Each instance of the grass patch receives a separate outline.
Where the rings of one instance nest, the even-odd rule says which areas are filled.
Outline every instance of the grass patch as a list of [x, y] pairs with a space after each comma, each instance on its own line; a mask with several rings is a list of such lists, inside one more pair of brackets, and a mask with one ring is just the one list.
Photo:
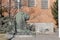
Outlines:
[[5, 34], [0, 34], [0, 40], [8, 40], [5, 38]]

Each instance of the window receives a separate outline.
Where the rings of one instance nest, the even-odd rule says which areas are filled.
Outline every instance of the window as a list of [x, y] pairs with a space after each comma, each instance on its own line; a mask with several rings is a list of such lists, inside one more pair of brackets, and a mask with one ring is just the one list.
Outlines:
[[15, 8], [18, 8], [18, 4], [20, 9], [22, 6], [27, 6], [27, 4], [30, 8], [31, 7], [35, 6], [35, 0], [20, 0], [20, 2], [17, 2], [17, 0], [14, 0], [15, 4]]
[[43, 9], [47, 9], [48, 7], [48, 0], [41, 0], [41, 8]]
[[29, 7], [33, 7], [35, 4], [35, 0], [28, 0], [28, 5]]
[[15, 8], [19, 8], [17, 7], [21, 8], [22, 4], [21, 6], [21, 0], [18, 2], [18, 0], [14, 0], [15, 4]]

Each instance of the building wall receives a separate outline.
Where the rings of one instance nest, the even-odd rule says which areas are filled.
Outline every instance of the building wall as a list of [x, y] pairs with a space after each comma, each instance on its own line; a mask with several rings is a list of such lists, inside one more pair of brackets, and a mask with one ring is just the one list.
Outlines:
[[[33, 23], [37, 23], [35, 22], [40, 23], [52, 23], [56, 24], [56, 22], [53, 17], [51, 10], [51, 7], [53, 3], [55, 0], [48, 0], [48, 9], [41, 9], [41, 0], [35, 0], [35, 6], [34, 7], [30, 7], [26, 6], [29, 5], [26, 3], [22, 8], [21, 6], [20, 12], [22, 10], [30, 15], [30, 19], [29, 22]], [[2, 1], [3, 5], [7, 4], [8, 1], [6, 0], [4, 0]], [[13, 12], [15, 12], [13, 8], [12, 7], [11, 12], [15, 13]], [[13, 0], [11, 5], [15, 5], [14, 4]], [[26, 4], [27, 4], [28, 5], [26, 5]]]

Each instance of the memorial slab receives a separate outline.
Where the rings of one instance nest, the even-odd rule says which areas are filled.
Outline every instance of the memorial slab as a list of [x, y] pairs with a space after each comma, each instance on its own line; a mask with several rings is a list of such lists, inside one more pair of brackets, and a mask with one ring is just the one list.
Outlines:
[[35, 29], [36, 33], [47, 34], [55, 33], [54, 32], [54, 24], [52, 23], [30, 23], [35, 26]]

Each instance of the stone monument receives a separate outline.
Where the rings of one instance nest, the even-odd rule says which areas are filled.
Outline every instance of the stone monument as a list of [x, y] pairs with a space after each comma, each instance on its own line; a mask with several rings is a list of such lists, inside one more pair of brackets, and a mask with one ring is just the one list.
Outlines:
[[[24, 12], [19, 12], [15, 15], [15, 18], [12, 19], [11, 18], [9, 24], [11, 25], [10, 28], [7, 28], [11, 30], [9, 32], [7, 32], [6, 36], [8, 37], [8, 40], [10, 40], [13, 39], [14, 37], [18, 35], [22, 36], [21, 35], [32, 35], [33, 33], [31, 32], [31, 30], [27, 29], [28, 26], [26, 21], [29, 20], [29, 15], [27, 13], [24, 13]], [[13, 20], [11, 21], [11, 20]], [[11, 28], [11, 29], [10, 29]]]
[[29, 15], [26, 13], [22, 12], [18, 12], [15, 16], [16, 16], [16, 22], [17, 34], [25, 35], [26, 34], [30, 34], [28, 32], [30, 31], [26, 29], [27, 25], [27, 22], [25, 21], [29, 20]]

